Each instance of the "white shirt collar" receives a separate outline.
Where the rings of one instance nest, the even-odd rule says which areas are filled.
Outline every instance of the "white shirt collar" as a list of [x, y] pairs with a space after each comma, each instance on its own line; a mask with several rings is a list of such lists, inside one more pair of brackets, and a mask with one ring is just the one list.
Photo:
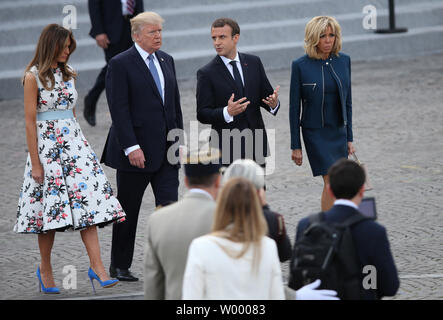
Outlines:
[[203, 194], [207, 196], [212, 200], [214, 200], [214, 199], [211, 194], [206, 191], [202, 189], [197, 188], [193, 188], [189, 190], [189, 192], [194, 193], [198, 193]]
[[[134, 43], [137, 50], [141, 56], [144, 62], [148, 58], [150, 54], [147, 52], [142, 48], [135, 42]], [[156, 57], [154, 52], [153, 54], [154, 60], [156, 60]]]
[[220, 57], [227, 67], [231, 61], [233, 61], [240, 62], [239, 57], [238, 51], [237, 50], [235, 58], [231, 60], [232, 59], [226, 58], [228, 57], [220, 56]]
[[353, 207], [354, 209], [358, 210], [358, 206], [353, 202], [349, 200], [345, 199], [337, 199], [336, 201], [335, 199], [334, 205], [341, 205]]

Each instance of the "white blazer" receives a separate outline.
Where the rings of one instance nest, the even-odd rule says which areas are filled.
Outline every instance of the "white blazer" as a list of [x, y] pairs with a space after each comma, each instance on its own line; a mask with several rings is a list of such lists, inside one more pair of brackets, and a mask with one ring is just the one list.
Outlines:
[[275, 241], [267, 237], [263, 237], [261, 241], [261, 255], [256, 274], [252, 269], [253, 246], [240, 258], [233, 258], [225, 252], [239, 253], [243, 245], [229, 240], [211, 235], [205, 235], [193, 240], [189, 248], [187, 261], [183, 283], [183, 299], [201, 300], [205, 299], [218, 300], [260, 300], [285, 299], [281, 270], [277, 249]]

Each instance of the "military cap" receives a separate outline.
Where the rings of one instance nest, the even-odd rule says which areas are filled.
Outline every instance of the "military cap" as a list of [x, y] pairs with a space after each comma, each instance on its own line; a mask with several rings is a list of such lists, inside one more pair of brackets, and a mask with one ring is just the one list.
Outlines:
[[184, 166], [185, 174], [187, 176], [193, 177], [198, 176], [207, 176], [216, 173], [220, 172], [221, 166], [221, 154], [220, 150], [215, 148], [211, 148], [204, 150], [189, 151], [185, 146], [180, 149], [180, 158], [181, 162]]

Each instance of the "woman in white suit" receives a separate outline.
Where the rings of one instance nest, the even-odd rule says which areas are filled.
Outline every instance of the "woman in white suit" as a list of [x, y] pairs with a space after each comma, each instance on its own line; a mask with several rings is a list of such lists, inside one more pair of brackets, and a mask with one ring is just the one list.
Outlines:
[[250, 299], [268, 300], [273, 299], [285, 299], [281, 270], [275, 241], [266, 237], [267, 226], [257, 194], [255, 186], [244, 178], [233, 178], [227, 182], [218, 198], [214, 221], [211, 233], [193, 240], [189, 249], [183, 284], [183, 299], [219, 299], [223, 300]]

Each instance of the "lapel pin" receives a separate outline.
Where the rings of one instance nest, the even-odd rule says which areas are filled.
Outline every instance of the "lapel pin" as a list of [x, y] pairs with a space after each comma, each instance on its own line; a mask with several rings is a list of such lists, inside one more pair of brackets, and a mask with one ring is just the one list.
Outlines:
[[162, 58], [160, 58], [163, 63], [164, 61], [164, 59]]

